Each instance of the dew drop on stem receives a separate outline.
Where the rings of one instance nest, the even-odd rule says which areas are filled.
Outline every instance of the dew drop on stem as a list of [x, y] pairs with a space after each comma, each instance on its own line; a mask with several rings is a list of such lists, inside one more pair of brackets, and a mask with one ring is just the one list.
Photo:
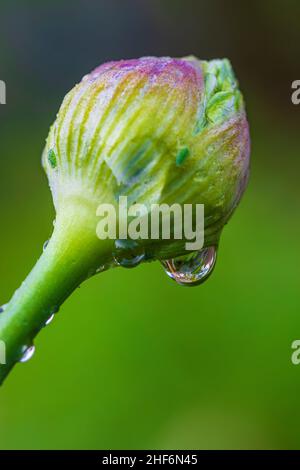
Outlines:
[[54, 307], [50, 310], [48, 319], [47, 320], [44, 325], [45, 327], [49, 325], [53, 320], [55, 316], [55, 314], [57, 314], [59, 310], [59, 307], [56, 306]]
[[53, 320], [55, 316], [54, 312], [48, 319], [45, 323], [45, 326], [51, 325], [50, 324]]
[[5, 305], [0, 306], [0, 314], [4, 312], [8, 304], [3, 304]]
[[145, 260], [145, 250], [140, 247], [138, 243], [132, 240], [117, 240], [115, 243], [114, 260], [115, 264], [122, 267], [127, 268], [133, 268], [137, 266]]
[[29, 361], [33, 356], [35, 351], [35, 346], [33, 345], [31, 346], [25, 347], [24, 350], [23, 354], [20, 360], [19, 361], [20, 363], [24, 363]]
[[132, 256], [133, 257], [127, 256], [118, 256], [118, 255], [114, 258], [117, 265], [126, 268], [133, 268], [137, 266], [144, 260], [145, 256], [144, 254], [138, 254], [140, 255]]
[[45, 251], [48, 245], [50, 240], [48, 240], [44, 243], [43, 247], [43, 251]]

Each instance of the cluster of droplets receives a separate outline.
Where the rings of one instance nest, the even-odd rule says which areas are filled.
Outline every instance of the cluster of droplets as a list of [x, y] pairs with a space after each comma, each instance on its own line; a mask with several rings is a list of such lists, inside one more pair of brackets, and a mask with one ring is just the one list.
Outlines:
[[203, 283], [213, 271], [216, 262], [217, 250], [215, 246], [207, 247], [199, 251], [185, 256], [163, 261], [161, 262], [167, 275], [180, 285], [185, 286], [196, 286]]
[[[20, 363], [25, 363], [29, 361], [33, 356], [35, 352], [35, 347], [33, 344], [28, 346], [28, 345], [23, 347], [22, 352], [21, 358], [19, 360]], [[54, 320], [55, 316], [59, 310], [60, 309], [56, 306], [50, 310], [48, 318], [44, 324], [44, 327], [48, 326]], [[45, 251], [49, 243], [49, 239], [44, 243], [43, 247], [43, 251]], [[2, 313], [5, 309], [7, 305], [8, 304], [6, 304], [1, 307], [0, 308], [0, 313]]]
[[[217, 249], [214, 245], [210, 247], [206, 247], [199, 251], [191, 253], [187, 255], [168, 260], [160, 261], [167, 275], [182, 286], [196, 286], [204, 282], [212, 272], [216, 263]], [[102, 272], [112, 267], [119, 266], [126, 268], [133, 268], [137, 266], [146, 259], [146, 252], [135, 242], [131, 240], [116, 240], [113, 261], [101, 266], [97, 269], [96, 273]], [[30, 360], [34, 354], [35, 350], [35, 345], [24, 346], [21, 358], [19, 362], [24, 363]], [[56, 307], [51, 310], [50, 315], [44, 326], [48, 326], [53, 320], [58, 310]], [[0, 308], [0, 313], [4, 312], [7, 303]], [[46, 242], [43, 249], [46, 249], [48, 242]], [[131, 257], [130, 252], [133, 253]]]
[[[181, 257], [160, 261], [167, 275], [174, 280], [180, 285], [185, 286], [196, 286], [203, 283], [213, 271], [216, 262], [217, 252], [217, 248], [214, 246], [204, 248], [197, 252], [190, 253]], [[112, 267], [135, 268], [144, 261], [148, 259], [145, 249], [140, 246], [137, 242], [130, 240], [117, 240], [115, 243], [115, 249], [113, 255], [113, 261], [109, 263], [104, 264], [97, 269], [96, 273], [102, 272]]]
[[[22, 348], [21, 357], [19, 360], [20, 363], [24, 363], [29, 361], [33, 356], [35, 352], [35, 347], [32, 343], [32, 345], [27, 345]], [[56, 307], [51, 310], [51, 311], [50, 315], [48, 319], [43, 326], [47, 326], [51, 323], [59, 309]], [[0, 307], [0, 314], [4, 312], [8, 304], [5, 304]]]
[[[25, 363], [29, 361], [33, 356], [35, 352], [35, 346], [32, 344], [23, 347], [21, 358], [19, 360], [20, 363]], [[59, 311], [58, 307], [54, 307], [50, 312], [50, 315], [44, 325], [44, 327], [48, 326], [53, 320], [55, 316], [55, 314]]]

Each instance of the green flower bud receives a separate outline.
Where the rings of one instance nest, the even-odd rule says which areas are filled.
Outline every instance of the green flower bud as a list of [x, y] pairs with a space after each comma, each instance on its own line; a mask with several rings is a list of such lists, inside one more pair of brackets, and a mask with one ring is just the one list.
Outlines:
[[[245, 188], [248, 175], [249, 153], [249, 132], [242, 96], [228, 60], [201, 61], [193, 57], [178, 59], [149, 57], [136, 60], [129, 60], [104, 64], [88, 75], [66, 96], [48, 138], [43, 160], [53, 194], [56, 209], [59, 213], [66, 199], [74, 196], [88, 198], [100, 204], [104, 202], [116, 204], [120, 196], [127, 196], [129, 203], [137, 202], [149, 206], [153, 204], [205, 204], [205, 246], [217, 245], [221, 231], [237, 204]], [[184, 253], [184, 241], [161, 241], [148, 244], [149, 257], [160, 258], [173, 257]]]

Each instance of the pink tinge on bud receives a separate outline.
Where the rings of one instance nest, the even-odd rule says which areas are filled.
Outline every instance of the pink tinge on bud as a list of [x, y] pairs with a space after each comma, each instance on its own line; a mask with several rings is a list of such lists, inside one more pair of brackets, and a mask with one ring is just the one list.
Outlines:
[[242, 177], [239, 183], [237, 194], [236, 203], [238, 203], [242, 196], [247, 186], [249, 175], [250, 154], [251, 148], [250, 135], [249, 126], [245, 113], [241, 118], [239, 125], [238, 123], [239, 129], [239, 140], [240, 150], [237, 155], [236, 164], [240, 165], [241, 169], [241, 173]]
[[148, 78], [149, 83], [157, 83], [167, 85], [173, 88], [183, 87], [187, 91], [192, 88], [200, 94], [204, 91], [204, 80], [201, 68], [186, 60], [182, 59], [148, 57], [144, 57], [139, 59], [134, 59], [114, 61], [103, 64], [93, 70], [90, 74], [85, 76], [84, 79], [93, 82], [99, 79], [109, 82], [119, 80], [125, 76], [133, 72], [136, 76], [136, 81], [140, 76]]

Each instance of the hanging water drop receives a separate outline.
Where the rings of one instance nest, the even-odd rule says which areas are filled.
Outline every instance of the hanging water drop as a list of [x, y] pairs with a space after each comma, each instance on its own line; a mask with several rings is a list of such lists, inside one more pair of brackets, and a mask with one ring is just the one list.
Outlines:
[[46, 321], [44, 325], [45, 327], [49, 325], [53, 320], [55, 316], [55, 314], [57, 314], [59, 310], [59, 307], [57, 306], [55, 306], [50, 310], [48, 320]]
[[48, 245], [50, 240], [48, 240], [44, 243], [43, 247], [43, 251], [45, 251]]
[[33, 357], [35, 351], [35, 347], [33, 344], [32, 346], [26, 347], [26, 348], [19, 362], [24, 363], [28, 361]]
[[45, 323], [45, 326], [48, 326], [53, 320], [55, 316], [55, 313], [53, 313], [48, 319]]
[[215, 246], [213, 246], [204, 248], [198, 252], [181, 257], [161, 262], [168, 276], [174, 280], [179, 284], [183, 286], [195, 286], [204, 282], [212, 272], [216, 262], [217, 250]]
[[0, 306], [0, 314], [4, 312], [8, 304], [3, 304], [5, 305]]
[[114, 258], [117, 265], [126, 268], [133, 268], [137, 266], [144, 260], [145, 256], [144, 254], [138, 254], [140, 255], [132, 256], [133, 257], [127, 256], [115, 256], [115, 258]]
[[115, 244], [114, 261], [116, 265], [126, 268], [133, 268], [137, 266], [145, 260], [145, 250], [139, 246], [138, 242], [131, 240], [116, 240]]

